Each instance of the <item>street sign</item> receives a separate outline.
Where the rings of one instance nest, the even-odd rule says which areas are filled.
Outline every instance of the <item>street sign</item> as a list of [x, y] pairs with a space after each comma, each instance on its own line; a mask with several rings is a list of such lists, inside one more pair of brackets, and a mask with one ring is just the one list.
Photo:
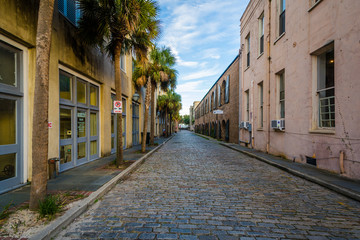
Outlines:
[[48, 122], [48, 128], [52, 128], [52, 122]]
[[122, 101], [114, 101], [114, 108], [113, 112], [116, 113], [122, 113]]
[[223, 110], [215, 110], [214, 109], [213, 114], [223, 114]]

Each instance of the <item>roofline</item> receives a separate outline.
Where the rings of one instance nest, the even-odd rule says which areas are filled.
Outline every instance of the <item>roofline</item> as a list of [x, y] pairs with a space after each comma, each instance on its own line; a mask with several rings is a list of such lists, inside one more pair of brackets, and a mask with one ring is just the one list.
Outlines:
[[204, 96], [199, 102], [199, 103], [195, 109], [197, 108], [207, 95], [211, 90], [218, 82], [223, 76], [226, 72], [233, 64], [239, 57], [239, 53], [235, 58], [228, 66], [225, 70], [215, 82], [209, 89], [207, 93]]

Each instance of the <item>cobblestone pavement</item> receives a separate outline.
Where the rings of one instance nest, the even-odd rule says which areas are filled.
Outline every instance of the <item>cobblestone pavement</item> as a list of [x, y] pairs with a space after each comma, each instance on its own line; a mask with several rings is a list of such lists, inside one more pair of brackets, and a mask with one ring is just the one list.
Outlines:
[[216, 239], [224, 240], [238, 239], [360, 239], [360, 203], [337, 194], [319, 186], [289, 174], [266, 164], [186, 131], [182, 131], [147, 160], [130, 178], [119, 184], [84, 214], [60, 233], [57, 239], [205, 239], [209, 240]]

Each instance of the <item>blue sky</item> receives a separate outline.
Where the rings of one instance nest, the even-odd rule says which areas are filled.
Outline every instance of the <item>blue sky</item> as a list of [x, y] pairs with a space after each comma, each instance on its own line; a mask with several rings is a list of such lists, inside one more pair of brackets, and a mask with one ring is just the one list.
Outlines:
[[237, 56], [240, 44], [240, 19], [249, 1], [250, 0], [158, 0], [160, 7], [160, 16], [162, 31], [158, 44], [170, 47], [177, 59], [178, 81], [176, 90], [182, 97], [183, 108], [180, 112], [181, 115], [189, 114], [189, 107], [195, 101], [200, 101], [206, 93], [233, 60]]

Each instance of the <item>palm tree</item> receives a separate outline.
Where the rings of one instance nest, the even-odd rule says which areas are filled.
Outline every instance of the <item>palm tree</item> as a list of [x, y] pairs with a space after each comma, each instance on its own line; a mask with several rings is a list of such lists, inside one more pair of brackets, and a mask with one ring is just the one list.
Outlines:
[[133, 76], [133, 80], [136, 86], [146, 86], [145, 109], [144, 123], [142, 143], [142, 152], [145, 152], [146, 148], [146, 140], [148, 117], [148, 113], [151, 100], [152, 112], [151, 116], [152, 120], [151, 123], [152, 133], [153, 135], [154, 117], [155, 102], [154, 95], [155, 89], [158, 83], [160, 83], [160, 85], [163, 89], [167, 89], [169, 85], [173, 88], [176, 83], [176, 70], [170, 67], [175, 64], [175, 58], [171, 53], [170, 49], [166, 48], [159, 49], [155, 46], [150, 53], [150, 59], [141, 61], [141, 59], [136, 63], [136, 67]]
[[36, 39], [36, 59], [35, 82], [34, 102], [33, 123], [32, 148], [32, 179], [29, 209], [34, 209], [38, 208], [39, 201], [43, 199], [46, 195], [47, 181], [47, 169], [48, 147], [48, 101], [49, 97], [48, 93], [49, 87], [49, 75], [50, 53], [52, 26], [54, 5], [54, 0], [41, 0], [39, 6]]
[[[80, 0], [80, 8], [82, 12], [82, 17], [79, 22], [79, 30], [80, 34], [86, 43], [99, 46], [101, 49], [105, 49], [112, 58], [114, 62], [115, 72], [115, 80], [116, 96], [117, 100], [122, 100], [120, 65], [120, 55], [125, 52], [129, 52], [132, 45], [137, 55], [146, 56], [147, 48], [151, 45], [151, 40], [157, 37], [159, 30], [159, 23], [157, 19], [158, 11], [158, 7], [156, 2], [152, 0]], [[122, 122], [122, 114], [117, 114], [117, 152], [116, 165], [118, 166], [123, 163]]]
[[[155, 48], [151, 53], [151, 58], [154, 63], [155, 67], [155, 71], [156, 71], [161, 75], [160, 82], [160, 86], [162, 90], [167, 91], [169, 87], [174, 90], [176, 83], [177, 71], [172, 67], [176, 64], [176, 59], [169, 48], [164, 47], [158, 50]], [[150, 144], [153, 146], [154, 142], [155, 110], [155, 89], [159, 82], [156, 78], [153, 78], [152, 81], [151, 104], [151, 109], [152, 109], [151, 113], [150, 136]]]
[[181, 96], [173, 91], [170, 91], [169, 94], [169, 105], [170, 123], [170, 135], [172, 132], [172, 124], [171, 126], [172, 121], [177, 119], [177, 117], [179, 114], [179, 112], [182, 107], [181, 100]]
[[[171, 134], [171, 121], [174, 120], [173, 117], [179, 115], [179, 111], [181, 108], [181, 96], [173, 91], [167, 91], [167, 93], [158, 97], [157, 105], [160, 112], [161, 111], [165, 116], [165, 122], [166, 136], [167, 138], [170, 132]], [[170, 114], [170, 123], [168, 128], [168, 118]]]

